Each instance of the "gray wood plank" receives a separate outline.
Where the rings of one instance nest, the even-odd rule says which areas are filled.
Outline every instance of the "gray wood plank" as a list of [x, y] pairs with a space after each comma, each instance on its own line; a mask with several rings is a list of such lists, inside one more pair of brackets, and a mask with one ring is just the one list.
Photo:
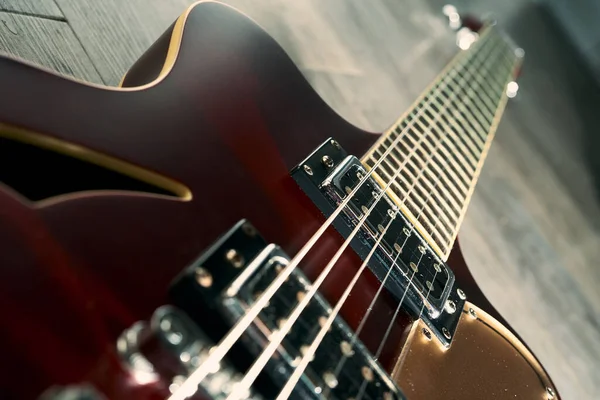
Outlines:
[[44, 17], [55, 19], [64, 20], [64, 17], [61, 11], [53, 0], [20, 0], [16, 1], [10, 0], [0, 0], [0, 11], [13, 12], [28, 15]]
[[94, 83], [102, 83], [101, 78], [68, 24], [64, 22], [8, 13], [0, 12], [0, 51], [13, 55], [63, 74]]
[[[510, 106], [502, 123], [460, 234], [465, 252], [474, 274], [488, 296], [544, 363], [564, 397], [578, 399], [596, 398], [600, 390], [599, 362], [600, 324], [600, 273], [597, 267], [600, 254], [600, 210], [590, 167], [581, 159], [587, 144], [585, 136], [598, 126], [583, 109], [581, 99], [567, 94], [578, 86], [571, 73], [565, 73], [564, 49], [547, 40], [549, 29], [529, 14], [526, 21], [516, 20], [514, 25], [523, 27], [521, 33], [529, 38], [525, 71], [519, 96]], [[340, 1], [228, 0], [257, 21], [284, 47], [325, 100], [345, 118], [365, 129], [383, 130], [408, 106], [454, 51], [453, 38], [438, 15], [444, 0], [402, 0]], [[104, 0], [56, 0], [105, 82], [115, 85], [129, 67], [193, 0]], [[64, 49], [56, 43], [51, 51], [43, 44], [30, 44], [20, 37], [9, 50], [56, 69], [82, 61], [79, 57], [61, 55]], [[509, 2], [479, 1], [474, 9], [494, 11], [505, 21], [522, 13], [522, 6], [530, 1]], [[50, 34], [55, 42], [75, 43], [75, 38], [62, 31], [29, 34], [27, 41], [43, 40]], [[1, 31], [0, 46], [8, 47], [2, 43], [8, 33]], [[466, 0], [457, 0], [458, 6], [473, 3]], [[36, 50], [23, 50], [34, 45]], [[3, 0], [14, 4], [19, 0]], [[533, 49], [545, 49], [543, 54]]]
[[176, 19], [194, 0], [149, 1], [143, 0], [108, 0], [100, 1], [56, 0], [59, 6], [79, 39], [89, 54], [91, 59], [105, 82], [110, 85], [116, 85], [124, 74], [141, 55]]

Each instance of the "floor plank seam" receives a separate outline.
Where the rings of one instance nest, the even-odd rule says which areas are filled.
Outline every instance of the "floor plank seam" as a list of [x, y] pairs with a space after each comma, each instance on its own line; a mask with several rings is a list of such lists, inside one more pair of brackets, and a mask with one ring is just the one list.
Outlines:
[[13, 10], [8, 10], [0, 9], [0, 12], [8, 14], [20, 15], [21, 16], [37, 18], [55, 21], [62, 22], [68, 22], [65, 17], [52, 16], [40, 14], [26, 12]]
[[[85, 53], [94, 69], [97, 74], [104, 85], [106, 85], [106, 82], [100, 71], [95, 63], [93, 59], [90, 55], [88, 51], [80, 37], [76, 31], [66, 19], [64, 20], [66, 21], [68, 25], [77, 41], [79, 42], [84, 53]], [[65, 15], [63, 10], [58, 2], [55, 2], [55, 3], [57, 7], [63, 15]]]

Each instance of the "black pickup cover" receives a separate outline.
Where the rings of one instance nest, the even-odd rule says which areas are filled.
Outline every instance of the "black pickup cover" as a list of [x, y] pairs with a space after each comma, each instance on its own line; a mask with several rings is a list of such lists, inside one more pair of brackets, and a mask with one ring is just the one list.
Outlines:
[[[223, 328], [232, 326], [254, 302], [258, 295], [267, 288], [290, 259], [276, 246], [270, 245], [245, 221], [241, 221], [177, 278], [170, 291], [173, 302], [204, 327], [215, 323], [219, 328], [212, 330], [213, 340], [218, 341], [225, 332]], [[403, 399], [401, 392], [382, 368], [358, 339], [353, 339], [353, 333], [344, 321], [338, 315], [292, 394], [295, 399], [319, 398], [344, 399], [360, 397], [364, 399]], [[256, 387], [267, 398], [275, 397], [286, 382], [305, 351], [310, 345], [331, 311], [330, 304], [317, 292], [282, 343], [282, 347], [274, 355], [259, 378]], [[236, 364], [242, 374], [268, 343], [269, 334], [279, 326], [292, 311], [311, 284], [297, 267], [290, 277], [260, 313], [257, 320], [242, 337], [243, 357], [230, 357]], [[196, 279], [198, 268], [202, 268], [212, 275], [212, 284], [208, 287], [200, 286]], [[236, 251], [236, 266], [227, 261], [232, 248]]]

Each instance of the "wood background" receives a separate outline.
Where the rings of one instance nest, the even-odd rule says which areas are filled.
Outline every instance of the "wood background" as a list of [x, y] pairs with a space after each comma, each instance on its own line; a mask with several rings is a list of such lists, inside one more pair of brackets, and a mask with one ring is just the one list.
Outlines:
[[[596, 114], [600, 103], [600, 92], [547, 12], [536, 3], [525, 1], [502, 2], [482, 1], [472, 4], [465, 0], [456, 3], [482, 11], [494, 11], [499, 21], [527, 52], [519, 97], [510, 103], [459, 236], [475, 276], [492, 302], [527, 342], [550, 373], [565, 399], [600, 399], [600, 210], [596, 177], [600, 176], [600, 117]], [[353, 123], [370, 130], [382, 130], [392, 123], [455, 53], [454, 39], [440, 12], [443, 1], [433, 0], [328, 0], [228, 0], [256, 20], [286, 49], [315, 88], [338, 112]], [[0, 0], [0, 50], [65, 74], [96, 83], [114, 85], [141, 54], [192, 1], [179, 0]]]

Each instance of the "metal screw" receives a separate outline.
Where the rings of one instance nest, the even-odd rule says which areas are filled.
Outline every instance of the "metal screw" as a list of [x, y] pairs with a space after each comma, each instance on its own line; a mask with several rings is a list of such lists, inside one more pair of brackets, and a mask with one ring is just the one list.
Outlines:
[[323, 374], [323, 380], [327, 386], [333, 389], [333, 388], [337, 387], [338, 383], [338, 381], [336, 377], [332, 372], [328, 371]]
[[393, 219], [396, 217], [396, 213], [391, 209], [388, 210], [388, 214], [392, 220]]
[[199, 266], [196, 270], [195, 274], [196, 280], [198, 284], [204, 287], [209, 287], [211, 286], [213, 282], [213, 278], [210, 272], [204, 268]]
[[346, 185], [345, 190], [348, 195], [352, 192], [352, 189], [348, 186], [347, 187]]
[[427, 340], [432, 340], [432, 336], [430, 331], [428, 329], [424, 328], [422, 330], [422, 334], [424, 335]]
[[364, 214], [368, 214], [369, 213], [369, 209], [365, 206], [363, 206], [365, 205], [361, 206], [361, 209]]
[[334, 162], [329, 156], [325, 155], [324, 155], [321, 160], [324, 165], [328, 168], [330, 168], [334, 166]]
[[378, 229], [382, 234], [385, 229], [383, 225], [379, 224], [378, 225]]
[[546, 390], [547, 394], [547, 398], [550, 400], [554, 399], [555, 398], [555, 394], [554, 390], [550, 387], [547, 387]]
[[341, 150], [341, 147], [337, 141], [333, 140], [330, 141], [330, 142], [333, 147], [339, 150], [340, 148]]
[[242, 229], [246, 235], [252, 237], [256, 236], [257, 233], [256, 229], [249, 223], [247, 222], [242, 225]]
[[457, 293], [459, 297], [461, 300], [465, 300], [466, 299], [466, 295], [464, 291], [462, 289], [458, 288], [457, 289]]
[[456, 310], [456, 304], [451, 300], [447, 300], [445, 304], [445, 309], [448, 314], [453, 314]]
[[234, 249], [231, 249], [227, 251], [225, 256], [228, 262], [234, 266], [235, 268], [239, 268], [243, 266], [245, 262], [244, 258], [239, 252]]
[[449, 340], [450, 338], [451, 340], [451, 335], [447, 328], [446, 327], [442, 327], [442, 332], [445, 338]]
[[407, 227], [403, 227], [403, 233], [407, 236], [408, 236], [412, 233], [411, 232]]
[[476, 312], [473, 308], [469, 308], [469, 313], [473, 318], [477, 318], [477, 314]]
[[313, 175], [313, 171], [311, 167], [307, 165], [304, 165], [303, 168], [306, 173], [311, 176]]
[[418, 270], [418, 266], [413, 262], [410, 262], [409, 265], [411, 269], [415, 272], [419, 271]]
[[441, 267], [439, 263], [434, 263], [434, 265], [433, 266], [437, 273], [440, 273], [441, 271]]
[[419, 244], [418, 249], [422, 254], [425, 254], [426, 252], [426, 250], [424, 246], [420, 245]]
[[433, 285], [431, 281], [427, 281], [426, 284], [426, 285], [430, 291], [432, 290], [434, 286]]
[[356, 175], [359, 180], [364, 178], [364, 176], [359, 170]]

